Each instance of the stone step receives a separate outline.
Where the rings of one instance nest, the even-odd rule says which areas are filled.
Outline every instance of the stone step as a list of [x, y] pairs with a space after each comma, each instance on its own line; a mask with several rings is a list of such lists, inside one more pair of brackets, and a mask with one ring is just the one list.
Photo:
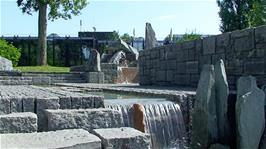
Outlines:
[[122, 116], [120, 112], [112, 109], [102, 108], [98, 108], [100, 109], [88, 109], [68, 110], [46, 110], [46, 114], [48, 122], [48, 130], [58, 130], [75, 128], [81, 128], [91, 132], [95, 129], [102, 128], [110, 128], [121, 127], [122, 125]]
[[101, 140], [97, 137], [84, 130], [80, 129], [69, 129], [67, 130], [63, 130], [46, 132], [30, 133], [5, 134], [0, 134], [0, 146], [2, 149], [9, 148], [47, 148], [60, 149], [64, 148], [79, 149], [101, 149]]
[[26, 73], [22, 73], [23, 76], [42, 76], [57, 77], [81, 77], [82, 75], [82, 73], [52, 73], [42, 72], [44, 73], [38, 72], [28, 72]]
[[0, 115], [0, 133], [25, 133], [36, 132], [37, 130], [37, 115], [33, 113], [29, 112], [24, 112], [22, 113], [13, 113], [4, 115]]
[[86, 83], [86, 81], [81, 79], [73, 79], [69, 80], [66, 79], [62, 80], [51, 80], [51, 83]]
[[150, 149], [151, 141], [150, 143], [150, 138], [149, 134], [145, 133], [143, 133], [133, 128], [127, 127], [123, 127], [119, 128], [112, 128], [98, 129], [94, 129], [92, 133], [99, 137], [102, 141], [102, 148], [105, 149], [113, 148], [114, 149], [121, 149], [125, 148], [136, 149]]

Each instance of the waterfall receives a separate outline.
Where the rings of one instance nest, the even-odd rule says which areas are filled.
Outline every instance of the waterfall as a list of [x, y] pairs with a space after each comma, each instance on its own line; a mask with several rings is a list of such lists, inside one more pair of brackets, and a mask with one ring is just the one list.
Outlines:
[[[144, 103], [143, 104], [145, 111], [145, 130], [149, 133], [151, 137], [152, 147], [154, 149], [167, 149], [171, 148], [176, 149], [185, 149], [185, 127], [182, 114], [179, 105], [169, 101], [152, 102]], [[125, 127], [133, 127], [133, 119], [132, 102], [126, 105], [125, 100], [121, 101], [119, 102], [113, 102], [107, 106], [110, 108], [115, 109], [121, 112], [123, 117], [123, 122]], [[124, 104], [118, 104], [122, 102]]]

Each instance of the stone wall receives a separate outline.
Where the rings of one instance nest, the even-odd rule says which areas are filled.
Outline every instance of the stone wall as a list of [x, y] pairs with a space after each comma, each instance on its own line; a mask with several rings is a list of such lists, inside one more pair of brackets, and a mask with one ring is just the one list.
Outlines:
[[259, 27], [236, 31], [192, 41], [158, 47], [140, 52], [139, 61], [139, 67], [140, 85], [175, 85], [190, 86], [194, 87], [197, 86], [201, 69], [204, 64], [214, 64], [218, 59], [224, 59], [228, 79], [229, 85], [234, 88], [238, 77], [244, 75], [254, 75], [257, 79], [258, 85], [266, 84], [266, 58], [265, 54], [266, 50], [266, 26]]

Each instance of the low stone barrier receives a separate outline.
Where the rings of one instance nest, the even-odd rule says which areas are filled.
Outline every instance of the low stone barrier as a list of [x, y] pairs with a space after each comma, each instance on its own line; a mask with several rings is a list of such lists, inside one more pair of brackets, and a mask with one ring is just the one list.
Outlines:
[[122, 125], [122, 117], [121, 113], [115, 110], [109, 109], [100, 108], [98, 109], [88, 109], [68, 110], [46, 110], [46, 113], [48, 121], [48, 130], [59, 130], [66, 129], [81, 128], [86, 130], [90, 132], [94, 129], [102, 128], [106, 128], [121, 127]]
[[149, 134], [143, 133], [133, 128], [127, 127], [122, 127], [120, 128], [114, 128], [98, 129], [94, 129], [93, 132], [96, 135], [102, 140], [102, 145], [103, 149], [107, 149], [111, 148], [116, 149], [124, 149], [128, 148], [133, 149], [150, 149], [150, 138]]
[[80, 129], [70, 129], [68, 130], [52, 131], [48, 132], [36, 133], [28, 133], [6, 134], [0, 134], [0, 148], [49, 148], [58, 149], [65, 148], [78, 149], [82, 148], [93, 149], [101, 149], [101, 140], [97, 137], [84, 130]]
[[25, 113], [15, 113], [4, 115], [0, 115], [0, 133], [23, 133], [36, 132], [37, 130], [37, 115], [33, 113], [27, 112], [23, 112]]

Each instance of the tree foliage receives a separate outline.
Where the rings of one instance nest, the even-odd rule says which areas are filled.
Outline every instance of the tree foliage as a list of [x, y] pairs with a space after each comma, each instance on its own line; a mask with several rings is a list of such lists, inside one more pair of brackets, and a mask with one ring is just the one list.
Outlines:
[[0, 54], [1, 56], [6, 58], [12, 61], [13, 66], [17, 66], [19, 60], [21, 55], [20, 50], [21, 49], [18, 49], [11, 44], [10, 44], [4, 40], [0, 39]]
[[46, 37], [47, 27], [47, 11], [48, 13], [48, 19], [53, 21], [56, 19], [60, 18], [67, 19], [71, 19], [71, 16], [80, 14], [80, 11], [88, 4], [86, 0], [17, 0], [17, 4], [21, 9], [23, 13], [26, 13], [30, 15], [34, 12], [38, 11], [39, 12], [38, 25], [38, 47], [39, 51], [38, 52], [39, 58], [37, 59], [38, 61], [37, 65], [47, 65], [47, 41]]
[[235, 30], [247, 28], [249, 25], [248, 18], [248, 14], [252, 8], [252, 6], [253, 0], [217, 0], [218, 5], [220, 8], [220, 10], [219, 15], [221, 19], [221, 23], [220, 28], [221, 32], [227, 32]]
[[257, 26], [265, 24], [266, 13], [265, 12], [266, 7], [265, 6], [265, 0], [217, 0], [217, 3], [220, 8], [219, 15], [221, 19], [220, 31], [223, 32], [229, 32], [235, 30], [240, 30], [245, 28]]
[[252, 27], [256, 27], [261, 25], [265, 25], [266, 23], [266, 0], [254, 0], [253, 5], [251, 10], [248, 14], [249, 26]]
[[125, 33], [121, 36], [119, 37], [124, 41], [129, 44], [130, 42], [131, 44], [132, 37], [127, 33]]
[[37, 12], [39, 9], [41, 5], [48, 5], [49, 7], [48, 19], [50, 20], [54, 20], [60, 18], [67, 19], [71, 19], [72, 14], [75, 15], [76, 15], [80, 14], [82, 9], [86, 7], [88, 3], [86, 0], [17, 0], [17, 4], [19, 8], [20, 7], [23, 13], [28, 13], [26, 14], [32, 15], [33, 12]]

